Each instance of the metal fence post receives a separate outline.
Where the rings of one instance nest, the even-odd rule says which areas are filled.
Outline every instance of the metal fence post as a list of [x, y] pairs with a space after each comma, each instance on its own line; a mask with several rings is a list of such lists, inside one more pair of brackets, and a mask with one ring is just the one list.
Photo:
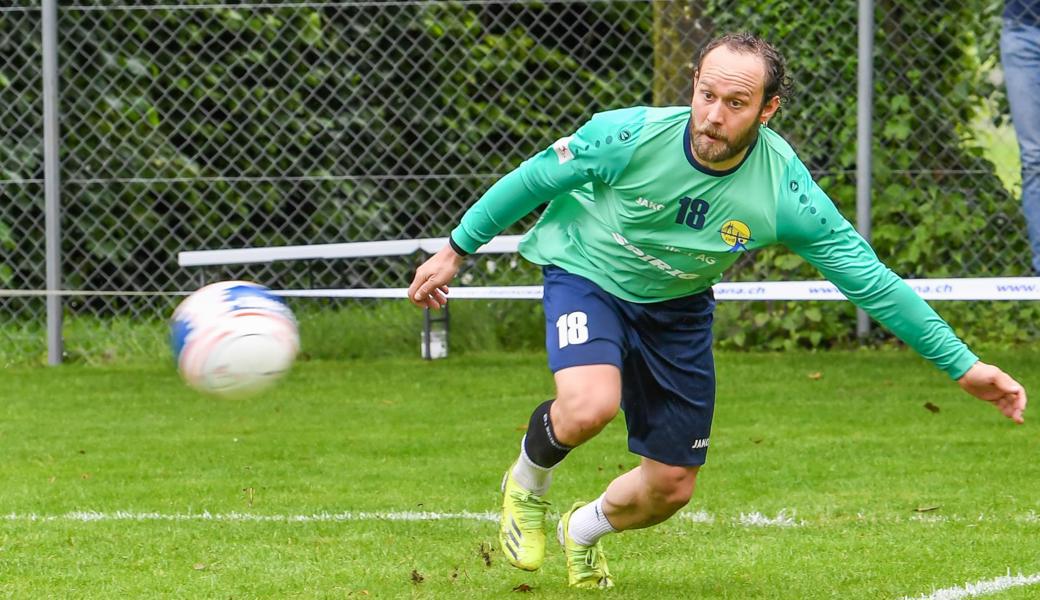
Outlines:
[[57, 0], [42, 0], [43, 85], [44, 135], [44, 171], [46, 262], [48, 364], [55, 365], [62, 363], [63, 346], [62, 329], [62, 298], [58, 293], [62, 286], [61, 266], [60, 195], [60, 174], [58, 69]]
[[[858, 52], [857, 131], [856, 205], [857, 227], [860, 234], [869, 242], [871, 238], [872, 146], [873, 60], [874, 6], [873, 0], [859, 0], [858, 27]], [[871, 328], [870, 317], [861, 309], [857, 309], [857, 337], [862, 339], [869, 335]]]

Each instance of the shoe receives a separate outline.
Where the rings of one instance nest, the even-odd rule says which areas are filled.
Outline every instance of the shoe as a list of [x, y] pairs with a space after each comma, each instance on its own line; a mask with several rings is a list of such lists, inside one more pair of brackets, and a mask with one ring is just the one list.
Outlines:
[[510, 467], [503, 479], [501, 488], [503, 495], [499, 534], [500, 546], [510, 564], [520, 569], [531, 571], [537, 570], [543, 563], [545, 552], [545, 515], [551, 504], [517, 484], [512, 474], [514, 468]]
[[580, 545], [569, 536], [569, 526], [570, 518], [577, 509], [586, 504], [585, 502], [575, 502], [570, 510], [561, 516], [557, 530], [558, 541], [563, 547], [567, 565], [569, 585], [573, 587], [589, 589], [605, 589], [613, 587], [613, 580], [608, 569], [606, 559], [599, 542], [591, 546]]

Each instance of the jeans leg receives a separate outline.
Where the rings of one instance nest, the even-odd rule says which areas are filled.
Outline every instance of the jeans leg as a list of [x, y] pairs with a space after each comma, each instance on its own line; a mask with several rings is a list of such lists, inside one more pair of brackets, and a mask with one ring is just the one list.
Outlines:
[[1022, 207], [1032, 251], [1032, 270], [1040, 276], [1040, 27], [1029, 26], [1011, 21], [1005, 21], [1001, 38], [1001, 59], [1005, 77], [1012, 118], [1020, 150], [1022, 166]]

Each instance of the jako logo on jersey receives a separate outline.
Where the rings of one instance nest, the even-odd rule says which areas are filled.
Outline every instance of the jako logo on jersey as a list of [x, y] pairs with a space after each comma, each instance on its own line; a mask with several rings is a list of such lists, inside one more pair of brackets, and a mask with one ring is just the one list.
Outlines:
[[667, 263], [643, 251], [629, 242], [622, 236], [618, 233], [612, 231], [612, 236], [617, 243], [631, 252], [640, 259], [650, 264], [675, 277], [688, 280], [697, 279], [700, 275], [693, 273], [686, 273], [673, 267]]
[[660, 211], [664, 209], [664, 205], [645, 199], [647, 198], [639, 197], [636, 201], [637, 205], [649, 208], [655, 211]]
[[551, 147], [558, 157], [559, 164], [563, 164], [574, 159], [575, 157], [569, 148], [569, 144], [573, 137], [574, 136], [570, 136], [559, 139]]
[[730, 220], [725, 223], [719, 231], [724, 242], [730, 246], [729, 252], [747, 251], [746, 243], [754, 239], [750, 237], [751, 233], [749, 225], [737, 220]]
[[699, 449], [708, 448], [709, 444], [709, 438], [699, 439], [694, 441], [691, 447], [693, 449]]

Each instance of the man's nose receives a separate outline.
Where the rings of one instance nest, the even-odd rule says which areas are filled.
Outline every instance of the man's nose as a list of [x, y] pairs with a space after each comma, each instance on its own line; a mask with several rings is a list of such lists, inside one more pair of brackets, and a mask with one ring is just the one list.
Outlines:
[[705, 116], [706, 120], [713, 125], [721, 125], [723, 122], [723, 113], [719, 103], [713, 103], [708, 109]]

